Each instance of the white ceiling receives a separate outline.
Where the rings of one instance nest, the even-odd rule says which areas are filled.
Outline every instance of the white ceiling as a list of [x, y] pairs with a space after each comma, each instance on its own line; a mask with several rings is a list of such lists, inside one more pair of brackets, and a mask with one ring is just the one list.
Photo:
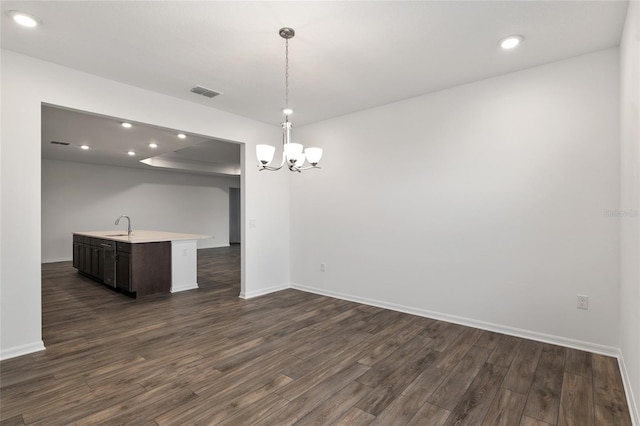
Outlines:
[[[198, 135], [187, 134], [185, 139], [178, 138], [179, 131], [133, 122], [131, 128], [124, 128], [120, 119], [43, 105], [41, 117], [41, 157], [48, 159], [112, 165], [124, 167], [143, 168], [158, 167], [164, 170], [204, 174], [227, 175], [240, 176], [240, 145], [216, 140]], [[51, 141], [68, 143], [68, 145], [52, 144]], [[137, 154], [131, 157], [127, 153], [130, 149]], [[150, 148], [149, 143], [155, 143], [158, 148]], [[88, 150], [80, 149], [81, 145], [89, 146]]]
[[[290, 43], [290, 105], [295, 110], [292, 121], [298, 126], [486, 78], [618, 45], [628, 4], [624, 1], [316, 1], [2, 1], [1, 47], [87, 72], [279, 126], [284, 100], [284, 40], [278, 36], [279, 27], [290, 26], [297, 31]], [[137, 124], [131, 129], [122, 129], [120, 120], [43, 106], [42, 155], [47, 158], [134, 167], [151, 167], [139, 161], [151, 157], [154, 166], [200, 173], [239, 174], [239, 147], [193, 134], [186, 141], [175, 138], [176, 131]], [[15, 25], [5, 12], [16, 9], [36, 15], [43, 23], [32, 30]], [[497, 41], [510, 34], [523, 34], [526, 42], [515, 51], [501, 51]], [[199, 85], [224, 93], [212, 99], [190, 93], [190, 88]], [[51, 139], [71, 143], [67, 147], [50, 144]], [[89, 152], [78, 149], [83, 142], [91, 146]], [[153, 140], [160, 145], [155, 151], [147, 146]], [[130, 148], [138, 152], [134, 158], [125, 154]]]
[[[292, 26], [297, 35], [290, 42], [292, 120], [298, 126], [462, 84], [618, 45], [628, 3], [624, 1], [438, 1], [302, 1], [294, 2], [208, 1], [2, 1], [2, 47], [104, 77], [202, 104], [276, 125], [280, 123], [284, 94], [284, 41], [277, 34], [281, 26]], [[33, 30], [15, 26], [4, 13], [16, 8], [41, 18], [42, 25]], [[527, 39], [517, 51], [504, 52], [496, 45], [500, 38], [514, 33], [524, 35]], [[221, 96], [211, 99], [190, 93], [189, 88], [200, 85], [222, 92]]]

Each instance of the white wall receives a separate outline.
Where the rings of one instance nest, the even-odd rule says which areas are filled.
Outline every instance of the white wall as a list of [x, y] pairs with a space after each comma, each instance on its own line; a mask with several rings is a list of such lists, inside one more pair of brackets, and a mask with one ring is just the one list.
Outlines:
[[271, 126], [217, 110], [101, 78], [11, 52], [2, 49], [1, 137], [0, 190], [1, 197], [0, 216], [1, 249], [0, 280], [0, 358], [6, 358], [42, 349], [40, 284], [41, 238], [41, 216], [40, 110], [42, 102], [114, 117], [126, 117], [131, 120], [245, 144], [242, 154], [243, 174], [241, 180], [243, 203], [242, 296], [249, 297], [289, 285], [289, 176], [285, 173], [259, 174], [255, 162], [255, 144], [280, 139], [279, 125]]
[[[294, 287], [396, 309], [606, 353], [617, 353], [619, 342], [619, 236], [617, 220], [604, 214], [619, 205], [619, 82], [618, 49], [611, 49], [490, 79], [299, 128], [296, 136], [301, 143], [324, 145], [322, 169], [291, 178], [291, 276]], [[576, 295], [590, 295], [590, 310], [576, 310]], [[324, 261], [327, 272], [319, 272]]]
[[96, 230], [126, 230], [126, 219], [117, 226], [113, 222], [123, 213], [131, 218], [133, 229], [159, 230], [163, 231], [211, 235], [215, 238], [198, 240], [198, 248], [229, 246], [229, 188], [240, 186], [240, 177], [222, 177], [170, 172], [152, 169], [148, 170], [42, 159], [42, 262], [48, 262], [72, 259], [72, 232]]
[[621, 248], [621, 274], [620, 311], [621, 349], [627, 388], [636, 422], [640, 424], [640, 247], [640, 68], [640, 2], [631, 0], [620, 47], [621, 65], [621, 190], [620, 216]]

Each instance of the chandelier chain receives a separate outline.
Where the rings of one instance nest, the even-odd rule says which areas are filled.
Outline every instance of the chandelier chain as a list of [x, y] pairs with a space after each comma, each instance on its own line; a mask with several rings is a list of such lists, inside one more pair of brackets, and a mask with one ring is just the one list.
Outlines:
[[289, 106], [289, 40], [285, 38], [285, 107], [288, 108]]

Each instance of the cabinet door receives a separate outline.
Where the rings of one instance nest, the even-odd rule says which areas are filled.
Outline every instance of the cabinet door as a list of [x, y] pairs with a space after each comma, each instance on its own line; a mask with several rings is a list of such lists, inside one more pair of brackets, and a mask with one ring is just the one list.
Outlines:
[[80, 266], [79, 270], [82, 272], [89, 274], [91, 273], [91, 246], [85, 243], [86, 244], [82, 244], [81, 250], [82, 250], [81, 262], [79, 266]]
[[115, 254], [116, 256], [115, 246], [114, 242], [103, 241], [101, 244], [102, 249], [103, 277], [103, 283], [108, 285], [112, 287], [116, 287], [116, 261]]
[[73, 242], [73, 267], [77, 269], [79, 268], [81, 253], [81, 244], [77, 242]]
[[118, 251], [116, 257], [116, 287], [127, 291], [131, 291], [131, 256], [129, 253]]
[[99, 247], [91, 246], [91, 265], [90, 274], [94, 277], [101, 281], [103, 280], [104, 271], [103, 254], [103, 250]]

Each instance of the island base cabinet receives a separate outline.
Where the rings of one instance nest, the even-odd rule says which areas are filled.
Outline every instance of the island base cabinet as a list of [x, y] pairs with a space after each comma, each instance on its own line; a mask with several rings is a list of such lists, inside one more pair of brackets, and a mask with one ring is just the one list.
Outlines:
[[172, 276], [171, 263], [171, 242], [124, 243], [73, 234], [73, 267], [77, 268], [80, 273], [108, 286], [117, 288], [130, 296], [137, 297], [159, 293], [170, 293]]
[[159, 293], [169, 293], [171, 289], [171, 246], [170, 242], [135, 243], [131, 244], [118, 242], [116, 254], [116, 286], [120, 289], [133, 294], [137, 297]]

